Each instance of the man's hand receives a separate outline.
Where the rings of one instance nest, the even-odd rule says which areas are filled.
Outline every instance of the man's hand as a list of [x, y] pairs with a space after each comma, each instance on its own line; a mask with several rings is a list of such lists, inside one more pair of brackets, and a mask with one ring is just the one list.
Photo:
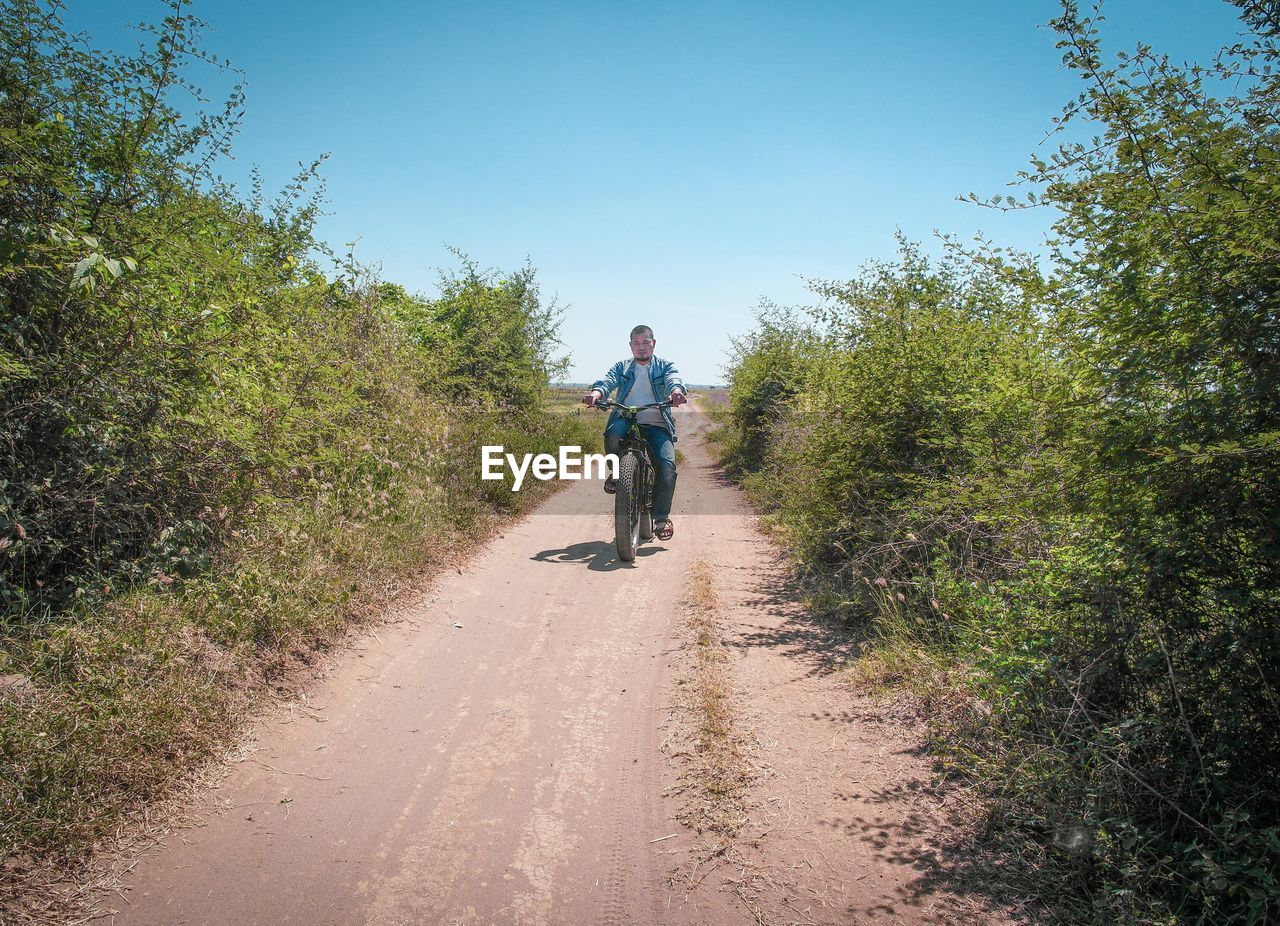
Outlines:
[[677, 390], [673, 390], [669, 396], [669, 402], [673, 407], [677, 407], [686, 403], [687, 399], [684, 392]]
[[602, 397], [598, 391], [592, 390], [583, 396], [582, 399], [583, 404], [589, 407], [593, 407]]

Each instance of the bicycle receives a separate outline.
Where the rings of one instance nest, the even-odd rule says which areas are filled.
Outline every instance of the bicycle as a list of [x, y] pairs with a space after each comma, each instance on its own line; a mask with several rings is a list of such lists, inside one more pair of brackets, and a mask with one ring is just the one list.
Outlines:
[[593, 407], [604, 410], [615, 409], [630, 423], [620, 451], [615, 497], [615, 541], [619, 559], [625, 562], [634, 561], [639, 544], [654, 537], [652, 506], [653, 466], [647, 442], [637, 422], [639, 412], [649, 409], [670, 407], [670, 400], [639, 406], [627, 406], [601, 398]]

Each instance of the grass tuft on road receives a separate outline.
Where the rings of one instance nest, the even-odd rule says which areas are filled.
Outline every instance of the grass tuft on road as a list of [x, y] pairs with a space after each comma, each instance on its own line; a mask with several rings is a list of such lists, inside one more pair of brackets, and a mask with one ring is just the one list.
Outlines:
[[676, 819], [705, 838], [691, 858], [691, 870], [677, 873], [677, 879], [691, 882], [700, 863], [726, 852], [748, 818], [747, 790], [752, 774], [734, 709], [734, 690], [725, 647], [722, 642], [712, 568], [704, 560], [695, 560], [690, 568], [682, 628], [686, 642], [675, 700], [675, 724], [668, 751], [681, 760], [679, 792], [683, 800]]

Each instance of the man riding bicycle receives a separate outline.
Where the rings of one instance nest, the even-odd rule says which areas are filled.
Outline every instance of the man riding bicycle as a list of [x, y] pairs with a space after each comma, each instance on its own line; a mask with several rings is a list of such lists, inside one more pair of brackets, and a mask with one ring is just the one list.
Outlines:
[[[630, 333], [631, 360], [618, 361], [583, 397], [584, 405], [593, 406], [617, 389], [617, 402], [622, 405], [639, 406], [660, 402], [663, 395], [673, 407], [686, 403], [686, 389], [674, 364], [653, 355], [656, 344], [651, 327], [638, 325]], [[652, 509], [655, 536], [664, 541], [671, 539], [675, 530], [669, 517], [677, 475], [674, 443], [676, 439], [674, 420], [667, 408], [652, 408], [640, 412], [637, 421], [649, 447], [655, 466]], [[604, 434], [606, 453], [619, 454], [630, 423], [615, 410], [611, 412]], [[610, 494], [616, 491], [616, 479], [606, 479], [603, 489]]]

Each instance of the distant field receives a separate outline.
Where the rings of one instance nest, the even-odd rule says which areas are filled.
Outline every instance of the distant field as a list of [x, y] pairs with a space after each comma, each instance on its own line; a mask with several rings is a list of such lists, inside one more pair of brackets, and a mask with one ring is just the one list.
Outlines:
[[580, 403], [582, 396], [587, 390], [587, 386], [567, 385], [549, 387], [547, 404], [551, 411], [569, 415], [581, 415], [590, 411]]
[[[547, 404], [549, 409], [562, 414], [579, 416], [597, 414], [581, 404], [582, 395], [589, 390], [589, 386], [584, 384], [561, 384], [551, 386], [548, 390]], [[688, 387], [695, 398], [700, 397], [704, 406], [709, 408], [728, 405], [728, 389], [718, 386], [701, 386], [692, 384]]]

